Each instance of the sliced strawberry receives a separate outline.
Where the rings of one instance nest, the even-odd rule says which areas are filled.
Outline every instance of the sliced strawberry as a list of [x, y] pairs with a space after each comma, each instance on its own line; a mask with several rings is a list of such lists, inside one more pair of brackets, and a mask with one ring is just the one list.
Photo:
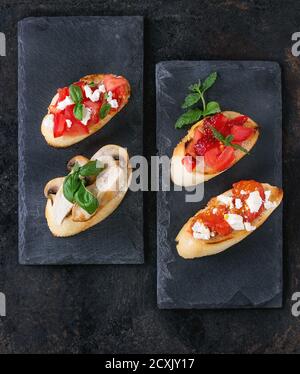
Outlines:
[[239, 115], [241, 116], [238, 116], [232, 119], [229, 119], [228, 124], [231, 126], [236, 125], [241, 126], [245, 124], [249, 118], [250, 117], [243, 115]]
[[233, 125], [230, 132], [231, 132], [231, 135], [233, 135], [233, 141], [236, 142], [241, 142], [247, 139], [254, 133], [254, 129], [252, 128], [247, 127], [239, 125]]

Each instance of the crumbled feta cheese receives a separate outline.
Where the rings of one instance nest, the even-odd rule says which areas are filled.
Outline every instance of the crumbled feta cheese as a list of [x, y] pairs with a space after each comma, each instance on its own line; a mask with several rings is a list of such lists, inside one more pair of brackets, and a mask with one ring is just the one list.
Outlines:
[[112, 99], [112, 93], [113, 92], [109, 91], [107, 97], [107, 101], [111, 106], [113, 108], [118, 108], [118, 101], [116, 99]]
[[241, 199], [237, 198], [235, 200], [235, 207], [238, 209], [242, 208], [243, 205]]
[[242, 190], [240, 192], [241, 195], [245, 195], [246, 193], [246, 191]]
[[87, 124], [87, 123], [91, 117], [92, 110], [91, 109], [84, 106], [83, 107], [83, 117], [81, 121], [82, 124], [86, 126]]
[[240, 215], [234, 214], [230, 214], [230, 213], [224, 215], [224, 218], [234, 231], [235, 230], [243, 230], [244, 228], [243, 217]]
[[74, 103], [70, 96], [66, 96], [66, 98], [62, 101], [57, 104], [57, 109], [62, 110], [64, 110], [67, 106], [71, 105], [75, 104]]
[[256, 227], [251, 225], [251, 223], [249, 222], [244, 222], [245, 230], [248, 231], [252, 231], [256, 229]]
[[105, 86], [102, 84], [98, 86], [98, 90], [102, 93], [105, 93], [106, 91]]
[[231, 207], [229, 208], [233, 208], [232, 197], [224, 195], [219, 195], [218, 197], [217, 195], [217, 200], [221, 203], [225, 205]]
[[265, 191], [265, 199], [264, 206], [266, 210], [271, 209], [276, 207], [276, 203], [269, 201], [270, 195], [271, 195], [271, 191], [267, 190], [269, 191]]
[[92, 91], [91, 87], [89, 85], [85, 85], [84, 88], [85, 93], [86, 97], [90, 99], [93, 102], [99, 101], [101, 92], [98, 87], [96, 90]]
[[72, 124], [72, 121], [68, 119], [66, 119], [66, 123], [68, 128], [71, 128]]
[[206, 240], [210, 239], [210, 230], [202, 223], [198, 221], [196, 221], [192, 228], [193, 232], [193, 236], [195, 239], [199, 239]]
[[251, 213], [255, 213], [258, 212], [263, 202], [263, 201], [259, 193], [259, 191], [254, 191], [250, 193], [248, 198], [247, 198], [246, 202], [249, 208]]

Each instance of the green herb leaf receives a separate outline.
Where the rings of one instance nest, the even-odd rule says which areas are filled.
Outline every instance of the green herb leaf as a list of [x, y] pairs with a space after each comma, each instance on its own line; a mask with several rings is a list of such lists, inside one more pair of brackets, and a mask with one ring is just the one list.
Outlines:
[[215, 72], [213, 72], [205, 79], [201, 87], [201, 90], [203, 94], [207, 89], [208, 89], [213, 86], [217, 78], [217, 73]]
[[72, 99], [75, 104], [76, 102], [76, 104], [81, 102], [83, 97], [82, 96], [82, 92], [80, 87], [72, 84], [72, 85], [69, 86], [69, 91], [71, 98]]
[[214, 102], [216, 101], [212, 101], [207, 103], [205, 110], [203, 114], [203, 116], [206, 116], [211, 115], [217, 113], [221, 111], [219, 104], [220, 103]]
[[187, 96], [186, 97], [184, 103], [182, 104], [182, 108], [185, 108], [183, 109], [190, 107], [195, 104], [200, 100], [201, 96], [199, 93], [192, 93]]
[[98, 163], [95, 159], [94, 161], [90, 161], [86, 164], [80, 168], [79, 172], [80, 176], [86, 177], [87, 176], [97, 176], [100, 172], [104, 170], [104, 167], [100, 166], [99, 165], [99, 161]]
[[190, 85], [189, 88], [190, 91], [198, 93], [201, 91], [201, 82], [199, 79], [198, 83]]
[[108, 114], [110, 110], [111, 106], [110, 104], [106, 103], [105, 103], [101, 106], [99, 114], [100, 118], [100, 119], [104, 119]]
[[77, 119], [81, 121], [83, 118], [83, 104], [79, 103], [78, 103], [74, 106], [73, 113], [74, 115]]
[[224, 144], [226, 146], [230, 146], [234, 148], [234, 149], [238, 149], [242, 151], [247, 154], [251, 154], [250, 153], [248, 150], [241, 146], [237, 144], [232, 143], [233, 137], [232, 135], [228, 135], [226, 138], [218, 131], [212, 126], [210, 126], [211, 129], [213, 133], [214, 137]]
[[80, 186], [81, 182], [79, 178], [78, 171], [74, 172], [72, 172], [64, 179], [63, 188], [63, 193], [65, 198], [72, 203], [73, 203], [74, 199], [74, 195], [77, 190]]
[[93, 81], [87, 84], [90, 85], [88, 86], [95, 87], [95, 83]]
[[186, 112], [180, 116], [176, 122], [175, 127], [177, 128], [181, 128], [189, 124], [191, 124], [198, 121], [201, 117], [202, 116], [202, 112], [200, 109], [196, 108], [195, 109], [191, 109]]
[[89, 214], [93, 214], [97, 209], [99, 207], [99, 203], [97, 198], [89, 191], [86, 188], [83, 182], [81, 180], [81, 184], [77, 191], [75, 192], [74, 197], [75, 202], [83, 209], [89, 213]]

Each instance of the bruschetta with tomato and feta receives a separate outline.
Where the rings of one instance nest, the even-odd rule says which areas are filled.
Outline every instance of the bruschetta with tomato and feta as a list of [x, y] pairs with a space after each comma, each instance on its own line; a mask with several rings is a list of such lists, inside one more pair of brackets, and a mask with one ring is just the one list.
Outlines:
[[[255, 144], [259, 136], [259, 129], [257, 124], [249, 117], [236, 112], [229, 111], [225, 111], [205, 118], [193, 125], [186, 135], [175, 148], [173, 154], [171, 162], [171, 175], [173, 182], [177, 185], [188, 187], [193, 186], [213, 178], [228, 169], [236, 163], [250, 151]], [[198, 163], [199, 159], [203, 161]]]
[[41, 131], [47, 142], [51, 146], [59, 148], [66, 147], [79, 142], [99, 130], [113, 118], [128, 102], [130, 95], [130, 86], [127, 80], [123, 77], [110, 74], [96, 74], [92, 75], [88, 75], [67, 87], [59, 88], [56, 95], [53, 98], [48, 109], [48, 113], [44, 118], [41, 125]]
[[81, 156], [75, 156], [67, 164], [69, 175], [53, 179], [47, 183], [44, 190], [44, 194], [47, 199], [45, 214], [49, 228], [53, 235], [59, 237], [65, 237], [77, 234], [97, 224], [109, 216], [119, 205], [125, 196], [131, 181], [132, 172], [127, 151], [122, 147], [115, 145], [106, 145], [96, 152], [91, 159]]
[[205, 208], [199, 211], [191, 218], [187, 222], [182, 228], [176, 238], [177, 244], [177, 250], [180, 256], [187, 259], [191, 259], [216, 254], [225, 250], [241, 241], [261, 226], [278, 206], [281, 202], [283, 197], [283, 192], [280, 188], [272, 186], [266, 183], [262, 183], [252, 180], [243, 180], [233, 184], [233, 188], [210, 200]]

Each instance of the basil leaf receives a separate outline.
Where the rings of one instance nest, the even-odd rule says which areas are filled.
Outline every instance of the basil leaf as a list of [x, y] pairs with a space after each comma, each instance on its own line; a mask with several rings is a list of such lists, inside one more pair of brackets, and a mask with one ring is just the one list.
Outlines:
[[214, 101], [210, 101], [212, 102], [208, 102], [204, 111], [203, 116], [206, 116], [211, 115], [217, 113], [221, 111], [221, 110], [219, 105], [220, 104]]
[[75, 201], [79, 206], [90, 214], [92, 214], [96, 211], [99, 206], [99, 203], [97, 198], [90, 192], [86, 189], [82, 181], [81, 184], [74, 196]]
[[84, 177], [87, 176], [97, 176], [100, 172], [104, 170], [104, 167], [99, 167], [99, 165], [95, 159], [94, 161], [90, 161], [86, 164], [80, 168], [79, 174]]
[[196, 122], [201, 118], [202, 114], [203, 114], [201, 110], [197, 108], [193, 109], [191, 109], [186, 112], [180, 116], [176, 122], [175, 127], [176, 128], [181, 128], [186, 125], [191, 124]]
[[104, 119], [108, 114], [110, 110], [111, 106], [110, 104], [106, 103], [105, 103], [101, 106], [99, 114], [100, 118], [100, 119]]
[[81, 121], [83, 118], [83, 104], [79, 103], [78, 103], [74, 106], [73, 113], [75, 117], [76, 118]]
[[90, 86], [91, 87], [95, 87], [95, 83], [93, 81], [87, 84]]
[[72, 172], [64, 179], [63, 188], [63, 193], [65, 198], [72, 203], [74, 202], [74, 196], [76, 192], [80, 186], [81, 182], [78, 175], [78, 172]]
[[207, 89], [208, 89], [213, 86], [217, 78], [217, 73], [215, 72], [213, 72], [205, 79], [201, 87], [201, 90], [203, 94]]
[[71, 98], [72, 99], [74, 103], [79, 103], [81, 102], [83, 97], [82, 96], [82, 92], [80, 87], [72, 84], [72, 85], [69, 86], [69, 91]]
[[192, 93], [187, 96], [186, 97], [184, 103], [182, 104], [182, 108], [187, 108], [195, 104], [200, 100], [201, 96], [199, 93]]

